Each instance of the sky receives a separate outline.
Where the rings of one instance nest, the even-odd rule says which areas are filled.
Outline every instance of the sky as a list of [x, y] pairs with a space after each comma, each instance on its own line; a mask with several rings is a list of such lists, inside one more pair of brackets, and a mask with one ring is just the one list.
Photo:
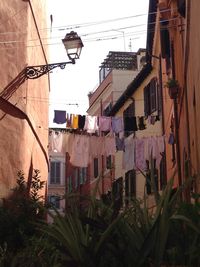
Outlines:
[[49, 52], [50, 58], [49, 63], [63, 62], [68, 60], [67, 55], [61, 40], [68, 33], [73, 30], [78, 33], [82, 40], [84, 45], [81, 54], [80, 59], [77, 60], [75, 65], [70, 64], [66, 66], [64, 70], [57, 68], [50, 74], [50, 106], [49, 127], [59, 126], [53, 123], [54, 110], [64, 110], [68, 113], [77, 114], [87, 114], [88, 102], [88, 93], [95, 90], [98, 86], [99, 82], [99, 67], [110, 51], [118, 51], [135, 52], [140, 48], [146, 48], [146, 31], [147, 17], [149, 0], [126, 0], [122, 1], [106, 0], [97, 1], [93, 0], [79, 0], [75, 1], [61, 0], [47, 0], [48, 5], [47, 14], [48, 24], [50, 24], [50, 14], [53, 19], [52, 26], [49, 30]]

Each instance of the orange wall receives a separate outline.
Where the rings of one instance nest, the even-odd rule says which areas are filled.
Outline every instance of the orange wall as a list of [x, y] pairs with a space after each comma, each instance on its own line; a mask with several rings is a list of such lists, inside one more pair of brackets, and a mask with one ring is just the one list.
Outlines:
[[[173, 175], [176, 168], [177, 170], [179, 163], [181, 172], [180, 175], [182, 182], [186, 179], [185, 165], [184, 160], [188, 152], [188, 141], [186, 107], [185, 103], [184, 82], [184, 52], [185, 46], [184, 42], [185, 38], [185, 31], [183, 26], [179, 26], [185, 24], [184, 18], [177, 12], [177, 0], [170, 1], [164, 0], [159, 2], [165, 3], [165, 8], [172, 9], [168, 12], [162, 13], [157, 15], [169, 21], [168, 27], [170, 36], [170, 41], [174, 47], [174, 51], [171, 50], [171, 68], [166, 70], [166, 64], [165, 59], [162, 59], [162, 68], [163, 90], [164, 121], [164, 131], [167, 139], [166, 150], [167, 176], [169, 180]], [[178, 117], [178, 128], [177, 126], [180, 151], [180, 159], [178, 162], [177, 155], [177, 145], [178, 143], [176, 139], [175, 154], [176, 161], [177, 162], [173, 163], [172, 158], [172, 146], [168, 142], [169, 137], [171, 130], [171, 118], [174, 117], [175, 119], [174, 104], [173, 99], [170, 99], [168, 92], [168, 88], [165, 87], [165, 83], [169, 78], [175, 78], [179, 83], [180, 87], [179, 94], [177, 99]], [[178, 173], [176, 173], [175, 178], [175, 186], [179, 184], [178, 179]], [[174, 63], [172, 58], [172, 54], [174, 54]], [[173, 65], [174, 67], [174, 72], [175, 76], [173, 77]], [[160, 30], [158, 25], [157, 32], [161, 31]], [[174, 135], [175, 133], [175, 124], [174, 122]]]
[[200, 111], [200, 62], [199, 60], [200, 50], [199, 46], [200, 42], [200, 28], [198, 27], [200, 7], [200, 0], [189, 1], [189, 7], [188, 28], [186, 29], [187, 35], [187, 41], [186, 60], [185, 67], [187, 71], [186, 84], [188, 99], [189, 126], [190, 139], [191, 159], [191, 171], [192, 175], [197, 175], [198, 179], [196, 183], [196, 191], [200, 192], [199, 180], [200, 166], [200, 139], [199, 135], [200, 131], [200, 115], [199, 117]]
[[[21, 71], [28, 65], [45, 64], [44, 55], [38, 40], [38, 35], [31, 11], [30, 6], [28, 1], [11, 0], [0, 0], [0, 15], [1, 19], [0, 28], [0, 32], [5, 34], [0, 34], [0, 55], [1, 59], [0, 64], [0, 94], [5, 100], [0, 101], [0, 197], [3, 197], [10, 193], [10, 189], [15, 185], [17, 170], [23, 170], [27, 176], [32, 167], [41, 171], [41, 179], [46, 181], [48, 174], [48, 157], [47, 153], [48, 135], [48, 103], [41, 99], [48, 99], [49, 88], [48, 85], [48, 76], [33, 80], [25, 81], [19, 88], [13, 86], [5, 90], [5, 87], [16, 78]], [[37, 23], [38, 29], [44, 29], [46, 24], [45, 7], [45, 1], [31, 1], [33, 10]], [[9, 44], [7, 43], [3, 44], [1, 43], [10, 41], [15, 41]], [[19, 86], [19, 78], [15, 84]], [[31, 42], [32, 38], [38, 41]]]

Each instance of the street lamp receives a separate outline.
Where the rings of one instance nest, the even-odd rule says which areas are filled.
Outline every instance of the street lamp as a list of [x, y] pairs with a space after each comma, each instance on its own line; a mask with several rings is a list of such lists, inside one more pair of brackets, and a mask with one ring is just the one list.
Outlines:
[[30, 66], [26, 67], [26, 79], [36, 79], [56, 68], [59, 67], [62, 69], [64, 69], [67, 64], [75, 64], [75, 60], [79, 58], [81, 53], [82, 47], [84, 46], [81, 39], [76, 32], [72, 31], [66, 35], [64, 39], [62, 39], [62, 41], [65, 47], [68, 57], [71, 60], [67, 62], [65, 62], [55, 63], [42, 65], [32, 66]]

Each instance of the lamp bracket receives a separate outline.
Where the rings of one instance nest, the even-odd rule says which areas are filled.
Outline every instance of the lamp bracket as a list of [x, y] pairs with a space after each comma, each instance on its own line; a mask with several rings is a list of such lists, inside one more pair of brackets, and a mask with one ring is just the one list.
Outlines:
[[72, 60], [68, 62], [64, 62], [48, 64], [44, 65], [30, 66], [26, 67], [26, 78], [29, 79], [36, 79], [48, 73], [52, 70], [58, 67], [61, 67], [59, 68], [64, 69], [67, 64], [75, 64], [75, 59], [72, 59]]

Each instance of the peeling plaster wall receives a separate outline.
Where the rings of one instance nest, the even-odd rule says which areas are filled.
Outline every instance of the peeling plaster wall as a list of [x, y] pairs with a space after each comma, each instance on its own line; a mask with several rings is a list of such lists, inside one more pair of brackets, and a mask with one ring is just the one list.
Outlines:
[[[46, 0], [25, 1], [19, 0], [1, 0], [0, 3], [0, 91], [0, 96], [9, 101], [6, 105], [5, 101], [0, 101], [0, 198], [5, 197], [15, 185], [18, 170], [23, 170], [27, 179], [30, 169], [33, 168], [41, 170], [41, 179], [47, 181], [48, 171], [48, 157], [47, 153], [48, 137], [48, 101], [49, 87], [47, 75], [35, 80], [26, 80], [19, 86], [5, 87], [16, 79], [16, 85], [19, 85], [19, 73], [27, 66], [33, 65], [46, 64], [44, 53], [40, 45], [38, 33], [36, 29], [36, 25], [41, 33], [42, 38], [46, 37], [47, 33], [42, 29], [47, 28], [45, 9]], [[31, 11], [31, 5], [36, 20], [36, 24], [33, 15]], [[47, 51], [45, 51], [46, 57], [48, 56]]]

